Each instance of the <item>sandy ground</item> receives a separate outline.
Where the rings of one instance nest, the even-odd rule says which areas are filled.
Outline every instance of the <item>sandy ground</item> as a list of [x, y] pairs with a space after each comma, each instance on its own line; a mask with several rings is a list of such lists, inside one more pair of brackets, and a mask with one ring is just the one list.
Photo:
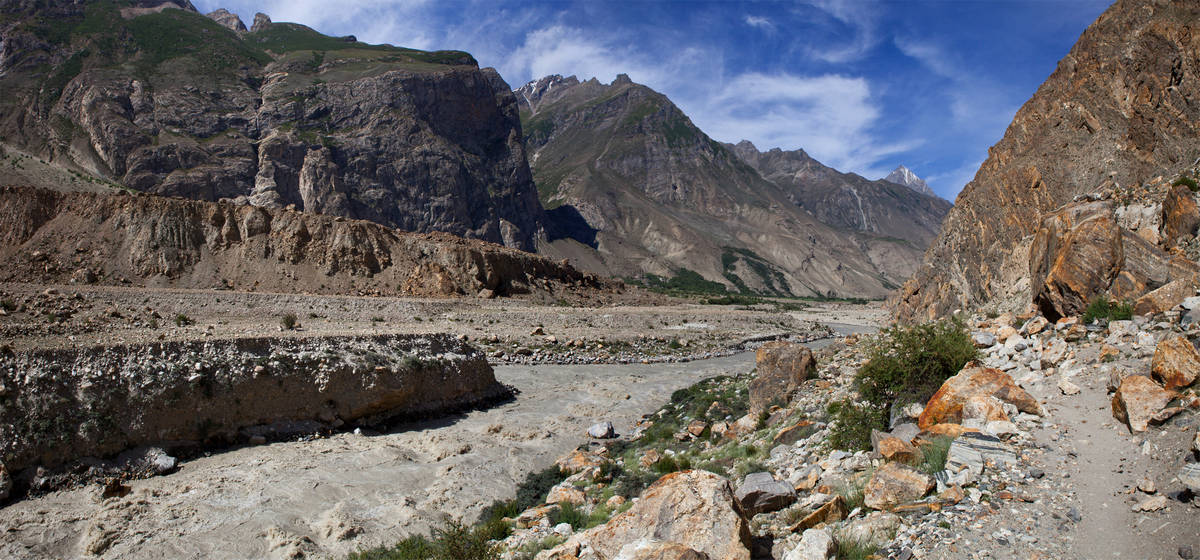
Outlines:
[[[511, 497], [518, 481], [584, 442], [587, 426], [606, 419], [627, 433], [639, 417], [656, 409], [676, 390], [715, 375], [743, 373], [753, 368], [753, 353], [683, 363], [583, 365], [499, 365], [496, 378], [521, 390], [514, 401], [485, 410], [402, 427], [385, 434], [342, 433], [326, 438], [223, 450], [186, 463], [171, 475], [131, 482], [128, 495], [104, 499], [100, 486], [75, 488], [16, 502], [0, 510], [0, 558], [233, 558], [290, 557], [296, 553], [339, 556], [362, 547], [392, 543], [410, 534], [424, 532], [444, 515], [471, 520], [491, 501]], [[882, 314], [878, 306], [821, 305], [801, 311], [751, 310], [693, 304], [593, 309], [550, 306], [511, 300], [428, 300], [58, 286], [50, 295], [40, 286], [2, 285], [0, 295], [25, 308], [0, 317], [0, 327], [15, 350], [29, 347], [223, 336], [279, 335], [279, 313], [292, 309], [305, 327], [286, 336], [387, 332], [450, 332], [466, 335], [492, 349], [545, 344], [546, 335], [590, 341], [580, 352], [602, 355], [607, 349], [591, 347], [593, 341], [632, 343], [639, 352], [666, 351], [637, 341], [686, 339], [690, 351], [730, 347], [730, 342], [769, 333], [805, 331], [816, 321], [835, 322], [841, 332], [872, 330]], [[76, 308], [69, 319], [48, 318], [49, 309], [64, 305]], [[191, 325], [174, 326], [171, 317], [187, 314]]]

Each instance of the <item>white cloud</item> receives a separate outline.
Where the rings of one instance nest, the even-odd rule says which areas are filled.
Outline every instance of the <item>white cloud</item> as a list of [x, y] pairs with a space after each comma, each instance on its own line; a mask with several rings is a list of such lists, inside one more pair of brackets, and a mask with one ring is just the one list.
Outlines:
[[433, 5], [430, 0], [362, 0], [334, 4], [326, 0], [261, 0], [257, 1], [235, 0], [220, 1], [214, 0], [200, 0], [196, 2], [198, 10], [206, 12], [223, 6], [239, 14], [248, 26], [252, 24], [254, 12], [262, 12], [271, 17], [273, 21], [301, 23], [327, 34], [352, 34], [362, 41], [372, 43], [390, 43], [411, 48], [432, 49], [436, 39], [427, 23], [427, 18], [423, 17]]
[[717, 139], [728, 142], [749, 139], [762, 149], [777, 147], [788, 149], [802, 148], [815, 158], [842, 171], [853, 171], [872, 178], [887, 173], [888, 169], [875, 167], [881, 158], [915, 148], [915, 142], [879, 142], [872, 130], [880, 116], [881, 110], [866, 78], [835, 75], [807, 76], [784, 74], [745, 73], [729, 80], [714, 94], [686, 103], [685, 110], [689, 110], [698, 126]]
[[841, 64], [862, 59], [879, 41], [877, 30], [877, 22], [880, 11], [878, 6], [855, 0], [810, 0], [808, 4], [819, 9], [838, 22], [852, 31], [852, 37], [847, 41], [838, 45], [827, 45], [820, 47], [809, 47], [809, 55], [832, 64]]
[[748, 25], [766, 30], [767, 31], [774, 31], [775, 25], [771, 20], [765, 17], [746, 15], [744, 18], [744, 22]]

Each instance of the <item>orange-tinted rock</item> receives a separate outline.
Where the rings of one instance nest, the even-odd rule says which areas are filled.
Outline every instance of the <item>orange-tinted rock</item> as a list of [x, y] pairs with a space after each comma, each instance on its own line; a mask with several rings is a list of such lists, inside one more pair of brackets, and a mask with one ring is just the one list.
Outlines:
[[793, 525], [790, 530], [794, 532], [802, 532], [807, 529], [818, 526], [823, 523], [827, 524], [842, 520], [848, 513], [844, 500], [841, 495], [836, 495], [833, 499], [826, 503], [816, 510]]
[[1134, 305], [1134, 313], [1140, 315], [1150, 315], [1164, 312], [1173, 308], [1178, 305], [1185, 299], [1195, 294], [1198, 279], [1194, 276], [1188, 276], [1168, 283], [1138, 298]]
[[610, 461], [604, 454], [595, 452], [588, 452], [576, 450], [572, 452], [556, 461], [556, 465], [562, 470], [570, 474], [578, 473], [590, 469], [598, 469]]
[[749, 396], [751, 412], [756, 413], [766, 410], [773, 404], [788, 402], [790, 395], [806, 379], [815, 372], [816, 362], [810, 349], [802, 344], [783, 341], [769, 342], [756, 351], [756, 374], [749, 384]]
[[991, 396], [1015, 406], [1021, 411], [1032, 414], [1042, 414], [1042, 410], [1036, 399], [1018, 386], [1007, 373], [993, 368], [987, 368], [976, 362], [970, 362], [958, 374], [948, 379], [928, 401], [918, 421], [918, 425], [924, 431], [938, 423], [960, 423], [962, 419], [963, 407], [970, 398]]
[[749, 560], [751, 539], [748, 523], [734, 500], [733, 491], [728, 480], [709, 472], [692, 470], [668, 474], [649, 487], [629, 510], [614, 517], [606, 524], [574, 535], [565, 543], [549, 551], [539, 554], [538, 558], [566, 559], [578, 554], [583, 547], [590, 548], [597, 558], [615, 559], [627, 545], [644, 540], [654, 540], [670, 543], [681, 543], [713, 560]]
[[979, 430], [965, 427], [959, 424], [951, 423], [939, 423], [923, 429], [923, 434], [927, 434], [930, 436], [944, 436], [952, 438], [956, 438], [966, 432], [978, 432]]
[[1103, 344], [1100, 349], [1098, 360], [1101, 362], [1111, 362], [1120, 357], [1120, 351], [1115, 347], [1107, 344]]
[[621, 552], [620, 558], [627, 558], [631, 560], [709, 560], [709, 556], [680, 543], [670, 542], [643, 541], [626, 546]]
[[1166, 247], [1173, 247], [1182, 239], [1194, 236], [1200, 223], [1200, 210], [1190, 189], [1183, 185], [1177, 185], [1172, 187], [1162, 205], [1162, 231], [1163, 235], [1162, 244]]
[[792, 444], [813, 434], [816, 429], [813, 422], [809, 420], [802, 420], [794, 425], [781, 429], [773, 439], [773, 444]]
[[1117, 224], [1111, 204], [1107, 202], [1090, 202], [1069, 205], [1045, 218], [1033, 241], [1030, 253], [1031, 294], [1034, 302], [1046, 317], [1052, 319], [1079, 314], [1096, 295], [1105, 293], [1121, 269], [1124, 259], [1121, 230]]
[[896, 437], [884, 434], [877, 438], [872, 433], [872, 438], [875, 451], [881, 455], [886, 461], [893, 461], [908, 462], [916, 458], [918, 450], [910, 443]]
[[1152, 362], [1152, 374], [1155, 379], [1162, 383], [1165, 389], [1170, 390], [1190, 386], [1200, 375], [1200, 354], [1186, 337], [1176, 336], [1159, 342], [1155, 350]]
[[551, 488], [547, 496], [546, 504], [556, 504], [569, 503], [575, 505], [581, 505], [585, 503], [586, 499], [585, 492], [569, 483], [562, 483]]
[[1010, 420], [1004, 409], [1002, 401], [995, 397], [990, 395], [974, 395], [969, 397], [963, 405], [961, 418], [964, 420], [972, 419], [979, 420], [984, 423], [995, 421], [1006, 421]]
[[921, 472], [895, 462], [889, 462], [880, 467], [872, 476], [864, 488], [864, 505], [879, 510], [890, 510], [896, 506], [918, 500], [925, 496], [934, 486], [933, 479]]
[[694, 420], [689, 423], [685, 429], [688, 433], [695, 437], [699, 437], [709, 426], [708, 423], [701, 420]]
[[1112, 398], [1112, 408], [1114, 418], [1127, 424], [1132, 432], [1141, 432], [1146, 430], [1151, 419], [1165, 407], [1176, 394], [1172, 391], [1167, 391], [1146, 376], [1132, 375], [1123, 379], [1119, 388]]

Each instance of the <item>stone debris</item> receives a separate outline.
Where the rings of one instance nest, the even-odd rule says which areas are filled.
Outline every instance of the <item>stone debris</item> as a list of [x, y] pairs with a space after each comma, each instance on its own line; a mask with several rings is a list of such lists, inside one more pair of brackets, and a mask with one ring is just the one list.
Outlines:
[[616, 437], [615, 428], [611, 422], [605, 421], [593, 425], [588, 428], [587, 433], [589, 437], [597, 439], [608, 439]]
[[968, 432], [956, 438], [951, 444], [947, 455], [946, 470], [955, 473], [966, 470], [976, 476], [980, 475], [988, 464], [996, 466], [1002, 466], [1015, 464], [1017, 460], [1016, 455], [1009, 446], [996, 437], [980, 433], [972, 433]]
[[784, 555], [784, 560], [829, 560], [835, 556], [837, 549], [832, 533], [827, 529], [808, 529], [803, 532], [799, 545], [788, 552]]
[[864, 488], [864, 505], [877, 510], [889, 510], [899, 505], [915, 501], [924, 497], [934, 486], [933, 480], [928, 476], [907, 466], [893, 462], [889, 462], [875, 471]]
[[796, 492], [791, 485], [775, 480], [770, 472], [758, 472], [747, 475], [738, 487], [735, 497], [743, 510], [747, 515], [752, 517], [759, 513], [778, 511], [794, 503], [796, 499]]

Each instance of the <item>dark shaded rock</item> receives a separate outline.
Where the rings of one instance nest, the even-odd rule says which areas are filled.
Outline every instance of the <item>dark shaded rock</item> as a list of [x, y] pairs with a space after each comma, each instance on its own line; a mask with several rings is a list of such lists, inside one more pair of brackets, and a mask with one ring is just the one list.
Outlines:
[[770, 472], [759, 472], [746, 475], [736, 492], [735, 496], [742, 509], [749, 518], [757, 514], [777, 511], [794, 503], [796, 499], [796, 492], [789, 484], [775, 480]]
[[768, 342], [756, 351], [756, 374], [749, 384], [749, 397], [751, 412], [755, 413], [767, 410], [773, 404], [786, 404], [790, 399], [791, 393], [798, 388], [802, 382], [815, 372], [816, 362], [811, 350], [802, 344], [783, 341]]

